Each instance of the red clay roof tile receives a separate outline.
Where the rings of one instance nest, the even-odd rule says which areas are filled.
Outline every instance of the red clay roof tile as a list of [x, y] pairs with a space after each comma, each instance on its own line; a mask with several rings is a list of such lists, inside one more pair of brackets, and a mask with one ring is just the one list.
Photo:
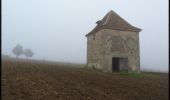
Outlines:
[[111, 10], [111, 11], [106, 14], [103, 19], [96, 22], [97, 24], [97, 26], [90, 32], [86, 35], [87, 37], [87, 35], [92, 34], [100, 30], [101, 29], [106, 28], [118, 30], [125, 31], [132, 31], [139, 32], [142, 30], [139, 28], [135, 27], [131, 25], [122, 18], [117, 14]]

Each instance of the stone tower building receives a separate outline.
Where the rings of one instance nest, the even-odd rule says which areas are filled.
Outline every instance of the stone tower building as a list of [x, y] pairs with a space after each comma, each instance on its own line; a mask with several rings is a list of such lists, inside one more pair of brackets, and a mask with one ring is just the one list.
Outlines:
[[123, 71], [134, 71], [139, 72], [140, 70], [140, 63], [139, 44], [139, 32], [142, 30], [138, 28], [131, 25], [114, 12], [112, 10], [106, 14], [103, 19], [96, 22], [97, 24], [95, 28], [90, 32], [86, 35], [87, 39], [87, 65], [88, 67], [92, 67], [106, 72]]

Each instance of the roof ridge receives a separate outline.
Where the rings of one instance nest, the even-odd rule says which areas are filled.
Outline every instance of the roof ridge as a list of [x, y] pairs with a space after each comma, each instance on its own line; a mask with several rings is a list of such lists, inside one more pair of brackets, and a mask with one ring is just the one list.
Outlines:
[[102, 24], [106, 24], [111, 13], [111, 11], [110, 11], [107, 16], [106, 21]]

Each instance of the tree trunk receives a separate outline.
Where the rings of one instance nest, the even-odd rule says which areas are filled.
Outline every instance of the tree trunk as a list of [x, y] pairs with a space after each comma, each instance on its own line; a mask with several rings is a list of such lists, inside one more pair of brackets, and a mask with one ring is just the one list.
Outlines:
[[19, 56], [16, 56], [17, 59], [19, 59]]

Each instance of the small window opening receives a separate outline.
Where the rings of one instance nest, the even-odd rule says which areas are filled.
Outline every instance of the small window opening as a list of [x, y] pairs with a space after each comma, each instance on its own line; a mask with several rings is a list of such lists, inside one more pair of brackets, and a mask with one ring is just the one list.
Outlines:
[[95, 40], [95, 35], [93, 35], [93, 40]]

